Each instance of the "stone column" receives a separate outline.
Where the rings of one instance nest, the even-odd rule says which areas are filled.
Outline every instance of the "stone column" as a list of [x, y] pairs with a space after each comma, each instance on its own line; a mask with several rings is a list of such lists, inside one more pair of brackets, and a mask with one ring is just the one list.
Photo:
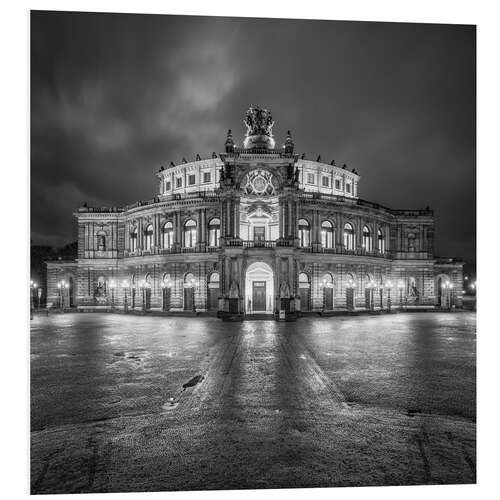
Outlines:
[[206, 211], [206, 207], [201, 210], [201, 241], [205, 246], [206, 242], [207, 230]]
[[236, 194], [233, 200], [233, 213], [234, 221], [233, 234], [235, 238], [239, 238], [240, 236], [239, 232], [240, 226], [240, 199]]
[[336, 223], [335, 242], [335, 246], [340, 249], [343, 245], [343, 233], [344, 227], [343, 215], [337, 211], [336, 216]]
[[182, 243], [182, 234], [181, 219], [181, 215], [180, 211], [176, 211], [174, 215], [175, 224], [175, 245], [177, 250], [181, 249]]

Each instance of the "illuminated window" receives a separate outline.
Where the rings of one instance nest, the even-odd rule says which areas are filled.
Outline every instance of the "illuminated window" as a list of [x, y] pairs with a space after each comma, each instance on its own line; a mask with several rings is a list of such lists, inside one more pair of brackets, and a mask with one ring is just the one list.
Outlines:
[[332, 223], [328, 221], [324, 221], [321, 226], [321, 241], [323, 248], [333, 248], [334, 232]]
[[151, 250], [153, 245], [153, 225], [149, 224], [146, 228], [144, 232], [144, 246], [145, 250]]
[[209, 246], [214, 247], [218, 247], [219, 245], [220, 233], [220, 221], [218, 218], [214, 218], [210, 220], [209, 225]]
[[137, 228], [134, 228], [130, 235], [130, 250], [131, 252], [135, 252], [137, 249], [137, 245], [138, 233]]
[[415, 234], [411, 233], [409, 234], [408, 235], [408, 251], [411, 252], [415, 252], [416, 250], [415, 244], [416, 238]]
[[97, 234], [97, 250], [100, 251], [105, 251], [106, 249], [106, 233], [103, 231], [99, 231]]
[[299, 233], [299, 238], [300, 246], [304, 247], [308, 247], [310, 244], [310, 227], [308, 222], [304, 219], [299, 219], [298, 225]]
[[188, 177], [188, 184], [190, 185], [194, 185], [196, 182], [196, 178], [195, 174], [190, 174]]
[[355, 246], [354, 241], [354, 230], [353, 226], [349, 223], [346, 223], [344, 227], [344, 246], [346, 250], [354, 250]]
[[336, 179], [335, 182], [335, 188], [336, 190], [340, 190], [341, 188], [341, 183], [339, 179]]
[[372, 249], [372, 241], [370, 229], [366, 226], [363, 227], [362, 238], [362, 247], [367, 251], [371, 251]]
[[329, 185], [329, 178], [325, 176], [323, 176], [322, 179], [322, 186], [325, 187], [329, 187], [330, 183]]
[[307, 176], [307, 183], [310, 184], [314, 184], [315, 182], [314, 177], [315, 177], [313, 173], [308, 173]]
[[166, 181], [165, 186], [165, 191], [170, 191], [171, 189], [171, 183], [170, 181]]
[[182, 177], [178, 177], [177, 179], [176, 177], [176, 188], [181, 188], [182, 186]]
[[348, 183], [346, 185], [346, 192], [351, 193], [351, 185], [352, 184]]
[[203, 182], [206, 183], [210, 182], [211, 180], [211, 173], [209, 172], [204, 172], [203, 175]]
[[197, 225], [195, 221], [190, 219], [184, 224], [184, 246], [191, 248], [195, 246], [197, 241], [196, 236]]
[[165, 248], [171, 248], [173, 244], [173, 226], [172, 222], [169, 221], [164, 224], [162, 230], [162, 247]]
[[384, 253], [386, 252], [385, 237], [383, 232], [379, 227], [378, 232], [378, 249], [380, 253]]

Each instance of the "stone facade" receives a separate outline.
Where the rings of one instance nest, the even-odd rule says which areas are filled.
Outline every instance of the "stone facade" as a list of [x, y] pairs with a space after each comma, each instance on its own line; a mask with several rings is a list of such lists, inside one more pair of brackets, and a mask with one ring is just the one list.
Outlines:
[[[258, 126], [258, 135], [252, 135], [252, 116], [247, 124], [246, 148], [237, 148], [229, 130], [224, 152], [161, 169], [158, 173], [158, 195], [151, 200], [117, 208], [80, 207], [75, 214], [78, 225], [78, 259], [74, 262], [48, 262], [48, 302], [60, 305], [62, 293], [68, 295], [62, 300], [81, 310], [107, 310], [111, 308], [130, 311], [207, 312], [235, 318], [254, 313], [284, 313], [281, 317], [294, 318], [297, 312], [322, 312], [358, 308], [409, 307], [461, 306], [463, 264], [452, 259], [437, 259], [434, 255], [434, 219], [432, 210], [395, 210], [360, 199], [358, 193], [359, 175], [345, 167], [309, 160], [294, 153], [294, 145], [289, 132], [283, 148], [275, 148], [270, 125]], [[69, 284], [69, 288], [57, 288], [62, 280]]]

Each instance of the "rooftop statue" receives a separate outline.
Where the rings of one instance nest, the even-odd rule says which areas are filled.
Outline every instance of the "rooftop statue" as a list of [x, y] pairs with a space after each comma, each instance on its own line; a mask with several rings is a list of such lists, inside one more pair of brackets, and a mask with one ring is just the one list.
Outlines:
[[247, 129], [246, 136], [244, 143], [244, 147], [248, 149], [273, 149], [275, 144], [273, 137], [272, 130], [274, 122], [270, 111], [257, 106], [251, 105], [246, 114], [244, 121], [244, 123]]

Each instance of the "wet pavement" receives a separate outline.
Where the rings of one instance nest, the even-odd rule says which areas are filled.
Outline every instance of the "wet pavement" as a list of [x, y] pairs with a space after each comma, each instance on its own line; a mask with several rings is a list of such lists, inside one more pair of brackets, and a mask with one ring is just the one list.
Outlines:
[[330, 318], [303, 318], [294, 324], [269, 321], [225, 323], [213, 318], [181, 318], [147, 317], [106, 314], [71, 314], [35, 317], [31, 324], [31, 493], [147, 491], [194, 489], [466, 483], [475, 482], [475, 313], [454, 313], [422, 313]]

